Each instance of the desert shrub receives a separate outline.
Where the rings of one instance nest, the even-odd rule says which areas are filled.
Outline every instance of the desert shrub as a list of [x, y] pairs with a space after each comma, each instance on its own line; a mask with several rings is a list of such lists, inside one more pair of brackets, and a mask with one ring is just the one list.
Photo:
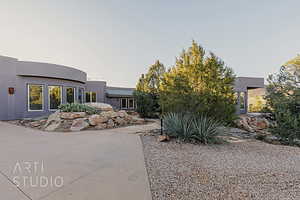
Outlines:
[[158, 104], [158, 99], [157, 95], [151, 93], [140, 91], [135, 91], [134, 94], [134, 98], [136, 102], [137, 105], [136, 110], [140, 115], [143, 118], [157, 118], [160, 112], [160, 108]]
[[296, 114], [294, 114], [290, 111], [287, 109], [283, 108], [281, 109], [276, 109], [275, 113], [274, 113], [276, 121], [277, 126], [273, 127], [271, 130], [272, 133], [280, 137], [283, 142], [291, 145], [294, 144], [294, 143], [296, 139], [300, 139], [300, 113]]
[[277, 125], [275, 127], [271, 128], [271, 132], [275, 135], [279, 136], [282, 141], [286, 143], [293, 144], [296, 139], [300, 139], [300, 91], [299, 84], [300, 76], [298, 70], [300, 69], [290, 70], [293, 68], [282, 66], [279, 73], [269, 76], [268, 80], [269, 84], [267, 88], [267, 93], [266, 97], [267, 103], [267, 107], [271, 113]]
[[86, 112], [88, 114], [97, 114], [98, 111], [94, 108], [90, 106], [83, 104], [76, 103], [73, 103], [69, 104], [63, 104], [59, 106], [59, 110], [61, 110], [63, 112]]
[[216, 135], [217, 137], [220, 132], [220, 128], [223, 124], [217, 120], [211, 118], [203, 115], [197, 116], [197, 115], [178, 113], [171, 113], [164, 114], [163, 122], [164, 130], [167, 135], [171, 137], [174, 137], [186, 142], [197, 142], [205, 144], [214, 143], [217, 141]]

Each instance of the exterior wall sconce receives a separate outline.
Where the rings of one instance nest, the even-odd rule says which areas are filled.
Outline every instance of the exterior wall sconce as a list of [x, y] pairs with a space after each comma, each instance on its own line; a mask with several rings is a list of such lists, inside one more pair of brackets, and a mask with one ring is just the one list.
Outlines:
[[15, 88], [11, 87], [9, 87], [8, 90], [9, 95], [13, 95], [15, 92]]

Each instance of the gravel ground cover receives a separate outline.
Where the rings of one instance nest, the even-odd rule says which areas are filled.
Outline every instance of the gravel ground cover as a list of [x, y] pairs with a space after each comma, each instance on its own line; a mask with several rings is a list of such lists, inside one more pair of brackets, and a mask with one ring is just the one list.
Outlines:
[[300, 148], [278, 145], [273, 145], [250, 139], [238, 140], [226, 144], [206, 146], [202, 145], [184, 144], [172, 140], [166, 143], [157, 142], [157, 136], [149, 135], [140, 135], [144, 146], [145, 160], [149, 177], [153, 200], [205, 200], [209, 199], [216, 200], [258, 199], [267, 200], [275, 200], [300, 199]]

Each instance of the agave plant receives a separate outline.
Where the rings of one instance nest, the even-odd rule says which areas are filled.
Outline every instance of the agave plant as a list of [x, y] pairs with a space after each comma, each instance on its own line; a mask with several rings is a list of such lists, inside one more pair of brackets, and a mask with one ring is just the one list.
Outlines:
[[192, 137], [195, 140], [202, 143], [207, 144], [216, 142], [216, 135], [217, 137], [220, 133], [220, 129], [219, 128], [224, 125], [223, 123], [212, 118], [203, 115], [193, 119], [193, 125], [194, 129]]
[[192, 115], [179, 113], [169, 113], [164, 116], [164, 129], [167, 135], [178, 138], [184, 141], [189, 141], [193, 133], [193, 123], [192, 125], [193, 120], [191, 119], [193, 119]]
[[220, 134], [219, 128], [224, 124], [220, 122], [204, 115], [198, 116], [194, 116], [189, 114], [175, 113], [167, 113], [164, 117], [164, 128], [165, 132], [168, 136], [175, 137], [183, 141], [188, 142], [200, 142], [205, 144], [212, 143], [216, 142], [216, 136]]

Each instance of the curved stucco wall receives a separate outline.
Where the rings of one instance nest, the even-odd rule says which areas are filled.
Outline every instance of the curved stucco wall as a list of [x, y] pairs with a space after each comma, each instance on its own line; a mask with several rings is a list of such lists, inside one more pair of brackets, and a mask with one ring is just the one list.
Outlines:
[[17, 65], [16, 71], [16, 75], [23, 76], [41, 77], [52, 78], [68, 80], [76, 81], [78, 82], [85, 83], [87, 79], [87, 74], [84, 72], [77, 69], [60, 65], [44, 63], [33, 62], [23, 61], [19, 61]]

